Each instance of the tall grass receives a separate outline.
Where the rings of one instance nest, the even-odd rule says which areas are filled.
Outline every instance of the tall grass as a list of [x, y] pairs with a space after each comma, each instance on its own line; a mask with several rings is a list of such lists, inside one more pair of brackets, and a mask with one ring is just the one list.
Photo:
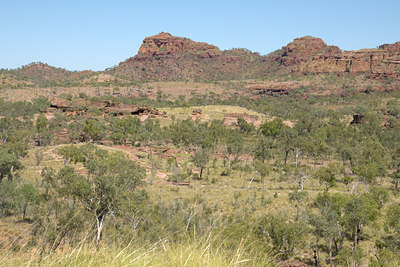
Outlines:
[[230, 241], [228, 246], [222, 238], [220, 234], [209, 233], [201, 238], [191, 238], [189, 237], [182, 242], [172, 242], [167, 239], [162, 239], [157, 242], [151, 243], [139, 239], [134, 239], [127, 245], [123, 247], [116, 245], [107, 246], [105, 243], [97, 250], [93, 242], [83, 241], [74, 247], [64, 247], [53, 253], [42, 254], [37, 250], [33, 249], [28, 252], [15, 252], [9, 251], [0, 256], [0, 266], [200, 266], [273, 266], [273, 257], [268, 253], [262, 252], [245, 237], [244, 237], [233, 245]]

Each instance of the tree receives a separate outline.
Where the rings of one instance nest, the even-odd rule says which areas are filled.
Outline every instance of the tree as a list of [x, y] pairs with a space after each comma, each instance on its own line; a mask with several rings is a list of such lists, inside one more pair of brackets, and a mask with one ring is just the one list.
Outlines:
[[392, 174], [394, 187], [395, 188], [395, 192], [398, 193], [399, 189], [400, 177], [400, 165], [399, 165], [394, 173]]
[[306, 165], [299, 165], [295, 168], [294, 169], [292, 175], [293, 179], [295, 180], [300, 190], [303, 191], [304, 187], [304, 183], [307, 182], [311, 172], [310, 167], [309, 167]]
[[273, 144], [273, 140], [267, 137], [260, 136], [262, 137], [258, 138], [256, 146], [254, 152], [254, 157], [262, 162], [266, 162], [264, 161], [271, 157], [271, 149]]
[[113, 132], [110, 136], [109, 138], [116, 144], [127, 144], [127, 141], [130, 136], [136, 134], [141, 126], [141, 123], [139, 118], [130, 116], [123, 119], [119, 119], [115, 121], [112, 121], [112, 125], [111, 128]]
[[293, 255], [296, 248], [298, 248], [302, 243], [304, 239], [305, 234], [307, 233], [307, 229], [304, 224], [296, 222], [289, 221], [284, 217], [277, 215], [267, 214], [269, 215], [264, 216], [259, 220], [258, 225], [256, 232], [261, 238], [272, 244], [273, 249], [279, 254], [281, 258], [286, 259]]
[[296, 146], [298, 134], [296, 130], [289, 127], [285, 126], [279, 132], [278, 138], [279, 144], [282, 148], [284, 152], [284, 162], [285, 166], [287, 164], [287, 160], [290, 152], [293, 151]]
[[395, 166], [395, 170], [392, 174], [392, 182], [394, 185], [395, 192], [398, 193], [399, 189], [400, 179], [400, 158], [395, 161], [393, 165]]
[[348, 266], [348, 267], [352, 266], [357, 267], [361, 265], [363, 260], [364, 256], [363, 250], [359, 247], [356, 247], [358, 248], [352, 250], [348, 248], [346, 248], [340, 251], [337, 256], [336, 260], [340, 265], [338, 266]]
[[67, 166], [69, 162], [70, 163], [74, 163], [75, 164], [79, 162], [84, 162], [85, 160], [84, 154], [82, 150], [78, 147], [71, 144], [71, 145], [68, 146], [68, 145], [62, 147], [57, 150], [58, 154], [62, 156], [64, 160], [64, 166]]
[[400, 250], [400, 206], [397, 204], [393, 204], [388, 207], [387, 212], [385, 223], [385, 227], [387, 232], [392, 233], [397, 237], [397, 242]]
[[86, 119], [82, 130], [88, 138], [89, 140], [89, 138], [93, 141], [100, 140], [102, 135], [102, 128], [100, 124], [96, 121], [92, 119]]
[[273, 139], [275, 139], [283, 128], [286, 127], [283, 123], [283, 121], [279, 118], [275, 118], [275, 119], [269, 122], [266, 122], [261, 125], [259, 131], [264, 135]]
[[254, 125], [248, 122], [242, 118], [238, 118], [237, 123], [238, 127], [239, 125], [240, 132], [247, 134], [253, 132], [255, 129]]
[[373, 198], [370, 194], [365, 193], [357, 197], [353, 195], [346, 204], [344, 208], [344, 221], [350, 230], [352, 229], [354, 234], [354, 249], [357, 248], [359, 232], [363, 229], [360, 227], [367, 225], [367, 224], [376, 220], [379, 214], [378, 206]]
[[265, 177], [269, 174], [270, 170], [270, 168], [267, 164], [263, 162], [258, 160], [254, 160], [253, 163], [254, 167], [259, 175], [260, 175], [260, 180], [262, 184], [263, 188], [264, 187], [264, 183]]
[[61, 181], [64, 185], [64, 189], [67, 194], [72, 196], [84, 206], [93, 216], [96, 222], [96, 227], [97, 231], [96, 238], [96, 243], [98, 247], [106, 221], [107, 216], [111, 214], [115, 216], [119, 211], [123, 202], [141, 182], [145, 175], [144, 169], [134, 162], [128, 159], [125, 154], [119, 152], [109, 153], [108, 151], [96, 148], [92, 145], [83, 147], [85, 155], [84, 165], [87, 170], [87, 176], [85, 177], [76, 173], [76, 171], [71, 168], [62, 170], [63, 174], [58, 176]]
[[44, 154], [42, 150], [38, 149], [34, 151], [34, 153], [36, 161], [36, 167], [38, 167], [43, 159], [44, 159]]
[[41, 113], [38, 117], [36, 123], [36, 128], [39, 140], [39, 146], [42, 146], [43, 144], [43, 137], [47, 131], [48, 125], [48, 121], [46, 117], [45, 117], [43, 113]]
[[[309, 222], [314, 228], [314, 232], [317, 239], [322, 238], [326, 239], [329, 246], [329, 253], [330, 265], [332, 266], [333, 249], [332, 244], [333, 240], [337, 233], [337, 227], [335, 219], [337, 219], [335, 213], [329, 210], [319, 214], [312, 214], [309, 218]], [[315, 256], [316, 266], [319, 266], [318, 261], [319, 263], [318, 255], [317, 251], [315, 251]], [[315, 250], [318, 250], [318, 240], [316, 243]]]
[[300, 206], [304, 200], [306, 200], [308, 196], [308, 193], [304, 191], [298, 191], [297, 187], [296, 189], [289, 193], [289, 200], [295, 202], [296, 212], [296, 221], [299, 221], [299, 214]]
[[[242, 152], [244, 144], [244, 140], [242, 135], [238, 132], [238, 131], [234, 130], [228, 134], [226, 142], [227, 146], [227, 151], [229, 162], [229, 173], [228, 175], [230, 176], [233, 164], [235, 163], [238, 158], [240, 153]], [[233, 160], [230, 159], [231, 156], [235, 156]]]
[[18, 192], [17, 187], [15, 183], [11, 181], [4, 181], [0, 182], [0, 215], [2, 216], [6, 216], [12, 214], [16, 210], [18, 198]]
[[314, 229], [317, 240], [316, 245], [316, 250], [318, 250], [318, 237], [324, 238], [327, 242], [329, 246], [329, 251], [330, 263], [332, 266], [333, 249], [332, 242], [334, 243], [336, 254], [342, 249], [345, 233], [344, 227], [341, 223], [341, 219], [344, 206], [347, 200], [347, 198], [339, 194], [330, 194], [326, 192], [319, 194], [315, 200], [314, 203], [318, 210], [318, 214], [311, 214], [309, 218], [311, 226], [314, 226]]
[[35, 188], [32, 184], [24, 184], [19, 188], [19, 192], [20, 200], [22, 205], [23, 213], [23, 219], [24, 221], [26, 217], [26, 213], [28, 205], [36, 204], [38, 202], [39, 198], [38, 199], [38, 194]]
[[378, 174], [378, 165], [375, 163], [363, 163], [353, 168], [354, 173], [359, 176], [361, 181], [365, 184], [366, 188], [367, 189], [368, 189], [368, 185], [374, 182], [375, 181]]
[[337, 166], [333, 164], [331, 164], [327, 167], [324, 166], [322, 167], [316, 171], [315, 176], [319, 179], [320, 183], [324, 184], [327, 192], [328, 192], [329, 188], [334, 187], [336, 184], [336, 180]]
[[370, 190], [370, 192], [377, 205], [379, 209], [382, 209], [384, 205], [389, 199], [389, 193], [385, 188], [379, 187], [372, 187]]
[[201, 150], [196, 151], [192, 157], [192, 161], [195, 165], [197, 167], [200, 169], [200, 173], [199, 178], [202, 179], [203, 170], [204, 170], [210, 159], [209, 154], [209, 152], [204, 149], [199, 149]]
[[17, 171], [23, 168], [23, 166], [20, 162], [16, 156], [16, 155], [8, 153], [7, 151], [0, 147], [0, 182], [2, 181], [4, 177], [8, 177], [8, 180], [12, 181], [13, 177]]

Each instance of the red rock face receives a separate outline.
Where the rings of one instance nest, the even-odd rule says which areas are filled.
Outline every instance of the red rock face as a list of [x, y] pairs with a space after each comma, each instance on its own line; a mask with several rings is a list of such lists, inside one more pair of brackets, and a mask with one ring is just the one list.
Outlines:
[[398, 51], [400, 51], [400, 42], [397, 42], [393, 44], [384, 44], [378, 47], [381, 49], [382, 49], [395, 52]]
[[322, 39], [309, 36], [304, 36], [306, 37], [298, 38], [294, 39], [294, 41], [283, 47], [283, 52], [282, 56], [278, 58], [278, 61], [285, 66], [289, 66], [309, 61], [312, 55], [317, 54], [335, 53], [340, 52], [339, 48], [335, 46], [328, 46]]
[[323, 73], [347, 73], [356, 74], [367, 73], [373, 76], [400, 76], [400, 42], [393, 44], [386, 44], [382, 45], [377, 49], [367, 49], [356, 51], [341, 51], [337, 46], [328, 46], [319, 38], [307, 36], [300, 38], [296, 38], [293, 42], [282, 48], [283, 54], [274, 59], [282, 65], [290, 68], [292, 72], [299, 73], [310, 73], [314, 74]]
[[206, 43], [193, 41], [187, 38], [177, 37], [167, 33], [159, 33], [161, 34], [145, 38], [141, 46], [137, 55], [119, 63], [112, 71], [113, 74], [118, 74], [140, 80], [203, 80], [232, 79], [247, 76], [248, 70], [254, 66], [265, 65], [263, 58], [259, 54], [243, 49], [234, 49], [226, 51], [220, 51], [218, 47]]
[[173, 36], [171, 34], [162, 32], [160, 34], [145, 38], [139, 50], [138, 55], [150, 56], [155, 57], [160, 56], [164, 56], [182, 53], [188, 52], [199, 56], [203, 58], [210, 58], [218, 56], [222, 53], [216, 46], [205, 43], [199, 42], [195, 42], [189, 39]]

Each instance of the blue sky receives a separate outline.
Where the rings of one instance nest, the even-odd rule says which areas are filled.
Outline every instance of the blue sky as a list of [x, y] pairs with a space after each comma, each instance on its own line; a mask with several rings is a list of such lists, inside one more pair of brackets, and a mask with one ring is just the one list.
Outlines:
[[331, 0], [309, 1], [305, 0], [267, 1], [220, 1], [216, 0], [188, 1], [119, 1], [51, 0], [47, 1], [35, 0], [23, 1], [0, 0], [0, 68], [16, 68], [31, 62], [40, 61], [70, 70], [104, 70], [136, 54], [144, 38], [165, 31], [175, 35], [213, 44], [224, 50], [239, 47], [266, 54], [282, 47], [297, 37], [308, 35], [319, 37], [331, 45], [336, 45], [345, 50], [372, 48], [384, 43], [393, 43], [400, 40], [400, 1], [377, 0], [373, 1]]

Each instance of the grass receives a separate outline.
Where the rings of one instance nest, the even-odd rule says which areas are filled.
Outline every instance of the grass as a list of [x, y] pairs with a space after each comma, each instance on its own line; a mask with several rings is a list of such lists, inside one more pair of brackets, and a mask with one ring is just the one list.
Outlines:
[[268, 253], [260, 253], [255, 248], [251, 248], [252, 244], [243, 238], [236, 247], [226, 248], [219, 234], [211, 233], [200, 239], [188, 238], [184, 243], [172, 243], [167, 238], [150, 244], [145, 241], [133, 238], [126, 247], [110, 246], [103, 246], [97, 250], [93, 244], [84, 240], [75, 247], [65, 248], [52, 254], [42, 255], [37, 251], [32, 251], [31, 253], [17, 252], [9, 252], [0, 256], [0, 265], [3, 266], [161, 266], [193, 266], [199, 267], [208, 266], [212, 267], [223, 266], [274, 266], [273, 257]]
[[162, 112], [164, 111], [170, 116], [175, 116], [175, 118], [180, 120], [185, 119], [191, 116], [193, 109], [201, 109], [202, 111], [201, 120], [204, 121], [219, 120], [223, 120], [225, 114], [230, 113], [241, 113], [249, 115], [253, 115], [257, 116], [261, 120], [266, 120], [267, 116], [259, 113], [242, 107], [237, 106], [217, 105], [209, 105], [205, 106], [192, 106], [189, 108], [162, 108], [158, 109]]

